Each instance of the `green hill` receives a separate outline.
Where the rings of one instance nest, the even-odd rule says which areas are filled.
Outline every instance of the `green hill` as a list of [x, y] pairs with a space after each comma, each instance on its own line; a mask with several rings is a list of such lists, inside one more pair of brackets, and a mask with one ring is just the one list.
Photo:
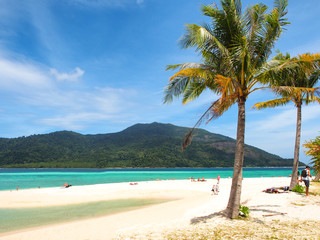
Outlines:
[[[182, 139], [189, 129], [168, 124], [154, 123], [150, 124], [136, 124], [120, 132], [108, 134], [86, 135], [68, 131], [63, 131], [40, 135], [35, 135], [10, 139], [6, 138], [0, 138], [0, 168], [7, 168], [14, 167], [29, 168], [98, 168], [131, 167], [135, 168], [148, 167], [233, 167], [235, 144], [235, 140], [225, 136], [198, 129], [194, 137], [191, 145], [184, 151], [181, 150]], [[254, 147], [246, 145], [244, 166], [249, 167], [292, 166], [293, 161], [289, 159], [284, 159], [276, 155], [271, 154]]]

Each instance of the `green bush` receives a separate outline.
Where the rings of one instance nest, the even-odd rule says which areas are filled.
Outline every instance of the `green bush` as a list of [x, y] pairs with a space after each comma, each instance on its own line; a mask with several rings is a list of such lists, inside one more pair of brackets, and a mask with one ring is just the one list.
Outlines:
[[240, 205], [239, 210], [239, 217], [245, 218], [249, 217], [249, 214], [250, 212], [248, 207]]
[[301, 185], [296, 185], [292, 190], [293, 192], [304, 193], [305, 191], [305, 187]]

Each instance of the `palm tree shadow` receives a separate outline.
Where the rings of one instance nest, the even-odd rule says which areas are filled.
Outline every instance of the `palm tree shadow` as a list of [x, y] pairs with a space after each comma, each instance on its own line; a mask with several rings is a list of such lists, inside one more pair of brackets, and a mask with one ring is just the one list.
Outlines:
[[[250, 208], [250, 211], [253, 212], [262, 212], [267, 214], [261, 215], [264, 217], [268, 216], [283, 215], [287, 214], [288, 213], [279, 212], [281, 211], [266, 209], [260, 208], [258, 207], [263, 207], [263, 205], [259, 206], [256, 207], [258, 208]], [[275, 205], [267, 205], [264, 207], [272, 206], [270, 207], [275, 207], [275, 206], [279, 207], [281, 206]]]
[[191, 219], [190, 223], [194, 225], [197, 224], [202, 223], [206, 223], [207, 221], [208, 220], [209, 220], [215, 217], [226, 217], [226, 212], [225, 210], [221, 210], [223, 211], [216, 212], [206, 216], [196, 217]]
[[250, 209], [262, 207], [281, 207], [281, 205], [258, 205], [254, 206], [250, 206]]
[[[255, 212], [261, 212], [264, 214], [261, 216], [266, 217], [273, 216], [284, 215], [288, 213], [279, 212], [281, 211], [267, 209], [267, 207], [282, 207], [279, 205], [258, 205], [256, 206], [251, 206], [249, 209], [250, 211]], [[190, 224], [195, 225], [201, 223], [205, 223], [209, 220], [216, 217], [220, 217], [227, 218], [226, 210], [221, 210], [223, 211], [216, 212], [206, 216], [195, 217], [190, 220]], [[265, 224], [265, 223], [262, 219], [256, 218], [252, 218], [253, 221], [261, 224]]]

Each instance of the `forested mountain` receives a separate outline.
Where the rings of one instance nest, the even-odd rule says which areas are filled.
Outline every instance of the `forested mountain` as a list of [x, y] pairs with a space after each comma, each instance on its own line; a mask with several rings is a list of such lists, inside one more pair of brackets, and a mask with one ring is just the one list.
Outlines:
[[[184, 135], [188, 132], [188, 128], [174, 126], [170, 124], [153, 123], [151, 124], [136, 124], [120, 132], [108, 134], [86, 135], [68, 131], [63, 131], [40, 135], [35, 135], [10, 139], [6, 138], [0, 138], [0, 167], [5, 168], [13, 167], [34, 168], [98, 168], [131, 167], [137, 168], [146, 167], [233, 167], [235, 144], [234, 139], [200, 129], [196, 133], [190, 146], [184, 151], [181, 150], [181, 146]], [[292, 160], [282, 158], [251, 146], [246, 145], [244, 166], [250, 166], [254, 167], [263, 166], [292, 166]]]

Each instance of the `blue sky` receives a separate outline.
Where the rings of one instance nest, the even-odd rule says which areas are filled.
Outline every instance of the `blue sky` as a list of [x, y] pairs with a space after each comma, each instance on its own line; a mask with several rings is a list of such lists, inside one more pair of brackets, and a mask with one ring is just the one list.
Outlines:
[[[15, 137], [46, 133], [62, 130], [70, 130], [85, 134], [108, 133], [120, 131], [134, 124], [157, 122], [174, 124], [180, 126], [192, 127], [204, 111], [218, 97], [208, 92], [190, 104], [182, 105], [179, 99], [170, 104], [162, 104], [164, 89], [172, 72], [165, 72], [166, 65], [187, 62], [198, 62], [199, 58], [192, 49], [185, 50], [179, 47], [178, 40], [184, 32], [185, 24], [210, 22], [208, 18], [201, 15], [200, 5], [213, 2], [204, 0], [74, 0], [67, 1], [50, 0], [0, 0], [0, 137]], [[246, 143], [286, 158], [292, 158], [295, 138], [296, 110], [292, 104], [281, 108], [258, 111], [249, 109], [254, 103], [275, 97], [268, 91], [260, 91], [249, 97], [247, 104], [246, 135]], [[282, 52], [288, 52], [293, 56], [307, 52], [320, 53], [320, 40], [319, 21], [320, 4], [319, 0], [290, 0], [288, 10], [290, 24], [275, 47]], [[302, 143], [320, 134], [320, 105], [313, 104], [303, 108], [302, 117]], [[220, 118], [200, 127], [210, 131], [236, 138], [237, 107], [234, 106]], [[258, 2], [262, 2], [272, 7], [274, 2], [269, 0], [259, 1], [247, 0], [242, 2], [243, 8]], [[308, 162], [308, 158], [301, 149], [301, 159]]]

